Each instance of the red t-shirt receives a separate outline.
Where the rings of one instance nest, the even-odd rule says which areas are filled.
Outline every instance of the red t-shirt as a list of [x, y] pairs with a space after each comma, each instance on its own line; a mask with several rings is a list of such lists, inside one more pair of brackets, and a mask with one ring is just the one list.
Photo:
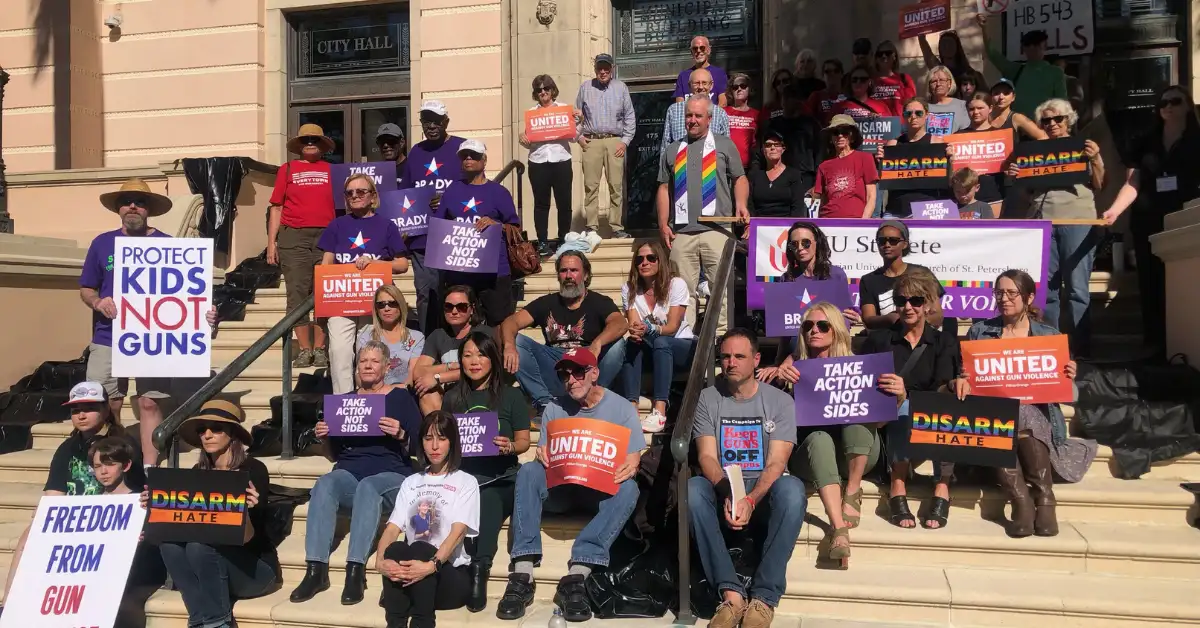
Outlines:
[[833, 108], [834, 115], [841, 114], [849, 115], [857, 122], [861, 122], [877, 116], [886, 116], [890, 114], [885, 103], [871, 98], [863, 100], [854, 100], [846, 99], [835, 104]]
[[755, 144], [755, 138], [760, 118], [759, 110], [751, 108], [744, 111], [740, 111], [732, 106], [726, 106], [724, 109], [729, 118], [730, 130], [730, 138], [737, 147], [742, 160], [743, 167], [748, 166]]
[[282, 205], [281, 224], [294, 228], [327, 227], [335, 216], [332, 192], [330, 163], [324, 161], [310, 162], [303, 160], [293, 160], [279, 168], [273, 192], [269, 201], [270, 205]]
[[825, 195], [819, 210], [820, 218], [862, 218], [866, 202], [866, 185], [875, 183], [878, 178], [875, 161], [871, 154], [863, 151], [853, 151], [845, 157], [827, 159], [818, 166], [813, 193]]
[[808, 110], [812, 116], [819, 120], [822, 127], [826, 126], [834, 114], [833, 112], [835, 105], [845, 99], [845, 95], [841, 93], [831, 95], [826, 90], [822, 90], [813, 93], [810, 97], [808, 103]]
[[902, 116], [904, 103], [916, 96], [916, 88], [911, 77], [903, 72], [888, 77], [876, 76], [873, 80], [872, 98], [883, 103], [887, 108], [889, 116]]

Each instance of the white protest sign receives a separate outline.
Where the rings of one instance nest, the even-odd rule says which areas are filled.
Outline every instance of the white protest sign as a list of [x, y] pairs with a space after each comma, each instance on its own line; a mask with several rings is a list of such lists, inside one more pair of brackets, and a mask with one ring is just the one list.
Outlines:
[[212, 306], [213, 256], [212, 240], [205, 238], [167, 238], [117, 237], [114, 249], [114, 304], [118, 312], [114, 321], [112, 371], [115, 377], [208, 377], [211, 366], [211, 329], [205, 317]]
[[[1004, 14], [1006, 37], [1006, 57], [1016, 61], [1024, 60], [1021, 49], [1020, 40], [1025, 33], [1038, 30], [1045, 31], [1048, 37], [1046, 53], [1066, 56], [1086, 54], [1093, 52], [1095, 39], [1092, 0], [1007, 0]], [[992, 4], [1001, 4], [994, 0]]]
[[41, 497], [12, 588], [5, 602], [0, 628], [110, 628], [114, 625], [145, 518], [138, 494], [121, 495], [71, 496]]

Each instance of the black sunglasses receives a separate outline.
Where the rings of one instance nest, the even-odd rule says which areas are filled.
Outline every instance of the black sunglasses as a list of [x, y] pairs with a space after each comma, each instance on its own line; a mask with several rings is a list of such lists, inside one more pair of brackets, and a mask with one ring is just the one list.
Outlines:
[[658, 261], [658, 256], [655, 254], [650, 254], [646, 255], [638, 255], [634, 257], [635, 265], [640, 265], [644, 262], [657, 263]]
[[1180, 97], [1173, 97], [1171, 98], [1165, 98], [1160, 101], [1157, 105], [1160, 110], [1168, 106], [1180, 106], [1184, 104], [1184, 98]]
[[197, 422], [195, 429], [196, 434], [202, 434], [206, 431], [211, 431], [214, 433], [227, 433], [228, 431], [227, 425], [220, 422]]
[[834, 136], [848, 136], [853, 135], [854, 127], [846, 126], [835, 127], [831, 132]]
[[821, 333], [829, 333], [832, 328], [830, 323], [826, 320], [815, 321], [809, 320], [805, 320], [801, 326], [802, 331], [807, 334], [815, 327]]
[[894, 56], [897, 54], [895, 50], [881, 50], [874, 53], [877, 58], [881, 57]]
[[466, 313], [470, 308], [470, 304], [465, 302], [454, 303], [446, 302], [443, 307], [445, 313], [450, 313], [456, 311], [460, 313]]
[[903, 308], [906, 304], [910, 304], [915, 308], [919, 308], [924, 306], [926, 302], [926, 298], [922, 296], [913, 296], [893, 295], [893, 303], [897, 309]]
[[582, 379], [588, 371], [588, 367], [564, 367], [556, 369], [556, 373], [560, 380], [566, 381], [570, 378], [578, 379]]
[[1052, 122], [1058, 124], [1062, 124], [1068, 117], [1064, 115], [1058, 115], [1056, 116], [1050, 116], [1042, 117], [1040, 120], [1041, 125], [1045, 126]]
[[468, 151], [462, 151], [459, 155], [462, 160], [482, 161], [484, 156], [481, 154], [474, 151], [466, 150]]
[[794, 252], [800, 249], [808, 250], [813, 244], [813, 240], [805, 238], [798, 241], [789, 241], [788, 246], [787, 244], [788, 249]]
[[870, 77], [859, 76], [855, 76], [850, 79], [852, 83], [866, 83], [870, 81]]
[[305, 136], [299, 139], [301, 143], [306, 146], [315, 146], [321, 144], [321, 138], [313, 136]]
[[395, 309], [399, 309], [399, 303], [394, 300], [387, 300], [385, 301], [379, 301], [375, 303], [375, 308], [378, 310], [382, 310], [388, 308]]
[[749, 89], [749, 85], [745, 83], [737, 83], [733, 85], [732, 84], [732, 89], [736, 90], [741, 89]]
[[551, 92], [552, 88], [548, 86], [543, 85], [538, 87], [536, 91], [539, 93], [544, 92]]
[[905, 118], [910, 118], [914, 117], [919, 118], [923, 118], [926, 114], [925, 110], [907, 110], [902, 113]]
[[344, 196], [347, 198], [355, 198], [368, 196], [372, 191], [365, 189], [357, 188], [355, 189], [346, 189], [344, 192]]
[[693, 46], [695, 47], [691, 47], [691, 51], [694, 52], [703, 52], [708, 50], [708, 47], [704, 46]]
[[876, 240], [877, 245], [881, 247], [886, 245], [887, 246], [896, 246], [905, 241], [904, 238], [898, 237], [877, 237]]
[[126, 206], [135, 206], [145, 208], [147, 204], [144, 198], [139, 196], [125, 196], [117, 198], [117, 207]]

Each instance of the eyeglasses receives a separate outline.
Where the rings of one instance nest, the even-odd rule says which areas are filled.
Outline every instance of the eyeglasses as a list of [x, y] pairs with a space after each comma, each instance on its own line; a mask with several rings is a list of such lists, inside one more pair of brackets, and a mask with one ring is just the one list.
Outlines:
[[459, 156], [463, 160], [482, 161], [484, 157], [482, 154], [472, 151], [462, 151]]
[[923, 118], [927, 113], [923, 110], [907, 110], [903, 112], [904, 118]]
[[862, 83], [866, 83], [870, 81], [870, 77], [860, 76], [851, 77], [851, 82], [857, 84]]
[[658, 256], [655, 254], [649, 254], [647, 255], [639, 255], [635, 256], [634, 260], [636, 265], [640, 265], [644, 262], [654, 263], [658, 263]]
[[805, 238], [798, 241], [789, 241], [788, 246], [789, 250], [796, 251], [801, 249], [808, 250], [813, 244], [812, 240]]
[[884, 246], [896, 246], [905, 241], [905, 239], [900, 237], [877, 237], [876, 240], [877, 245], [881, 247]]
[[321, 138], [314, 136], [305, 136], [299, 139], [301, 143], [306, 146], [318, 146], [321, 142]]
[[763, 145], [764, 150], [783, 149], [784, 145], [781, 143], [775, 142], [768, 142]]
[[690, 48], [692, 52], [704, 52], [708, 50], [708, 46], [694, 46]]
[[559, 379], [565, 382], [571, 379], [577, 379], [582, 380], [588, 371], [589, 367], [582, 367], [568, 368], [560, 368], [556, 369], [556, 374], [558, 375]]
[[1067, 116], [1063, 115], [1058, 115], [1056, 116], [1048, 116], [1040, 118], [1040, 122], [1042, 126], [1046, 126], [1052, 123], [1062, 125], [1067, 118]]
[[932, 84], [948, 83], [951, 82], [951, 78], [942, 77], [931, 78], [929, 82]]
[[893, 302], [896, 308], [903, 308], [906, 304], [910, 304], [915, 308], [919, 308], [924, 306], [926, 302], [926, 298], [922, 296], [913, 296], [893, 295]]
[[466, 313], [470, 308], [470, 304], [466, 302], [450, 303], [452, 302], [445, 302], [443, 306], [444, 312], [449, 313], [456, 311], [459, 313]]
[[1165, 98], [1160, 101], [1157, 105], [1160, 110], [1168, 106], [1180, 106], [1184, 104], [1184, 98], [1180, 97], [1173, 97], [1171, 98]]
[[347, 198], [355, 198], [364, 197], [370, 195], [371, 191], [367, 189], [357, 188], [353, 188], [351, 189], [346, 189], [344, 192], [344, 196]]
[[553, 90], [549, 87], [544, 85], [537, 87], [537, 93], [547, 92], [551, 92]]
[[1022, 294], [1016, 290], [1009, 290], [995, 289], [993, 292], [993, 296], [998, 300], [1002, 299], [1017, 300]]
[[399, 309], [399, 303], [394, 300], [387, 300], [385, 301], [379, 301], [375, 303], [375, 308], [378, 310], [389, 309]]
[[805, 320], [801, 326], [802, 331], [807, 334], [811, 332], [814, 327], [821, 333], [829, 333], [832, 328], [830, 323], [826, 320], [815, 321], [811, 320]]
[[125, 206], [134, 206], [144, 208], [147, 206], [145, 199], [139, 196], [124, 196], [118, 198], [117, 205], [118, 207]]

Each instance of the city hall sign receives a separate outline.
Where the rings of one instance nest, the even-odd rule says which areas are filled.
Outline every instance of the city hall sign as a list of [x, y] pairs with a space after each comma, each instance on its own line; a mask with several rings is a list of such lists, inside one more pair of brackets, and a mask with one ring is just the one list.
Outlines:
[[618, 18], [619, 54], [623, 56], [657, 53], [673, 53], [688, 52], [691, 37], [698, 35], [705, 35], [717, 49], [725, 51], [757, 47], [757, 0], [627, 0], [619, 3]]

